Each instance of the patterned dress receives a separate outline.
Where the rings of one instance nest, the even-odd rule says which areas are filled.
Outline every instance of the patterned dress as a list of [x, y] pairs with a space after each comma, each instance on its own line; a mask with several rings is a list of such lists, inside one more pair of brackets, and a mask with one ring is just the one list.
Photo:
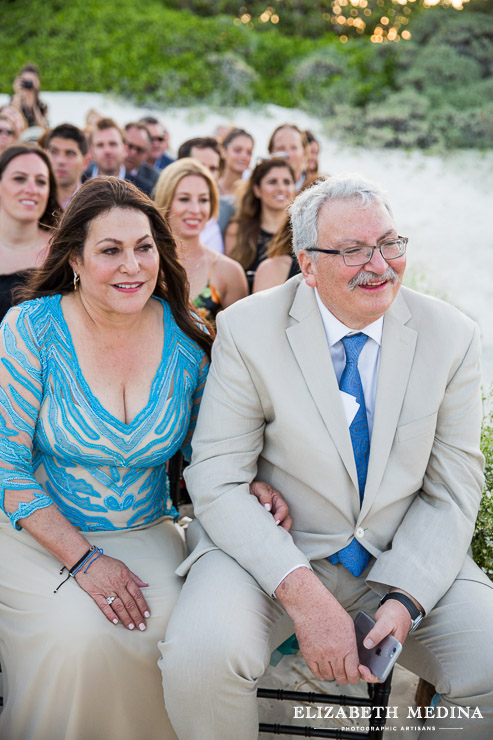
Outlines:
[[220, 293], [211, 282], [212, 273], [220, 255], [216, 255], [212, 263], [208, 276], [206, 285], [198, 295], [193, 300], [193, 304], [196, 306], [198, 315], [202, 318], [209, 321], [214, 327], [217, 314], [223, 307]]
[[[0, 659], [8, 688], [4, 709], [0, 716], [0, 736], [6, 740], [80, 740], [91, 737], [146, 738], [175, 738], [164, 709], [157, 649], [182, 582], [173, 572], [185, 555], [184, 541], [174, 523], [175, 511], [170, 500], [166, 463], [180, 447], [187, 454], [208, 369], [205, 353], [175, 324], [169, 305], [163, 300], [164, 345], [160, 367], [153, 381], [148, 403], [128, 425], [108, 413], [88, 386], [80, 368], [58, 295], [29, 301], [11, 310], [2, 324], [0, 348], [0, 506], [0, 649]], [[87, 533], [88, 540], [121, 560], [150, 586], [143, 591], [152, 612], [145, 632], [135, 634], [108, 622], [89, 596], [71, 578], [56, 595], [53, 588], [60, 582], [60, 563], [19, 526], [19, 520], [53, 503], [74, 526]], [[19, 499], [16, 512], [4, 512], [4, 491], [14, 491]], [[112, 688], [118, 688], [118, 699], [113, 701]]]

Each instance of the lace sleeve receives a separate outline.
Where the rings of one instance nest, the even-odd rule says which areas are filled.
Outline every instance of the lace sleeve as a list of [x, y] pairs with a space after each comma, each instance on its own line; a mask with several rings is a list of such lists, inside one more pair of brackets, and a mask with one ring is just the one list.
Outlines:
[[3, 322], [0, 331], [0, 506], [16, 529], [21, 529], [19, 520], [27, 517], [37, 510], [52, 505], [52, 500], [34, 478], [32, 467], [33, 439], [40, 406], [42, 399], [42, 373], [39, 349], [30, 326], [29, 313], [25, 308], [17, 308], [10, 311]]
[[191, 441], [196, 425], [201, 401], [210, 365], [208, 358], [204, 355], [200, 366], [198, 379], [192, 400], [192, 405], [189, 424], [185, 440], [181, 448], [184, 458], [188, 461], [190, 460], [192, 451], [191, 445]]

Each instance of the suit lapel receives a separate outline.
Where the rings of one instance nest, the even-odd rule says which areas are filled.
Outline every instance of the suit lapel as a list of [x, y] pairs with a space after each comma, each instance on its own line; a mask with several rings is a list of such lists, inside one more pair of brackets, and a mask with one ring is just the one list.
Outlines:
[[313, 290], [303, 280], [298, 287], [289, 315], [296, 321], [286, 329], [286, 335], [310, 393], [357, 491], [358, 485], [356, 468], [349, 430], [340, 397], [338, 385], [320, 314]]
[[367, 479], [360, 519], [366, 515], [378, 491], [388, 461], [405, 395], [413, 362], [417, 337], [417, 331], [404, 325], [411, 317], [410, 312], [401, 291], [400, 291], [390, 309], [385, 313], [375, 407], [375, 411]]

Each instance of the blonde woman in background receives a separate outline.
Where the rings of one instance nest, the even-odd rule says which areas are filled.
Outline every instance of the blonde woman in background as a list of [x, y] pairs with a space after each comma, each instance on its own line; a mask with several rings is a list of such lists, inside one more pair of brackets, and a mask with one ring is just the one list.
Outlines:
[[156, 185], [155, 203], [167, 220], [177, 245], [179, 259], [185, 268], [190, 285], [190, 296], [200, 315], [209, 321], [214, 321], [217, 312], [247, 295], [248, 289], [246, 279], [242, 269], [235, 261], [206, 247], [201, 243], [200, 236], [209, 219], [217, 216], [219, 196], [215, 182], [208, 169], [192, 158], [181, 158], [163, 170]]

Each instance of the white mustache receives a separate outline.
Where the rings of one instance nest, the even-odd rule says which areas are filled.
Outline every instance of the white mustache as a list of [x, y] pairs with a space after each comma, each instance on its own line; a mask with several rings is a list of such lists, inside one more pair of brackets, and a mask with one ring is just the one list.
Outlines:
[[399, 280], [397, 273], [389, 265], [386, 270], [380, 275], [371, 272], [367, 272], [362, 270], [358, 273], [349, 281], [348, 286], [350, 291], [359, 286], [366, 285], [376, 280], [381, 281], [387, 281], [395, 284]]

